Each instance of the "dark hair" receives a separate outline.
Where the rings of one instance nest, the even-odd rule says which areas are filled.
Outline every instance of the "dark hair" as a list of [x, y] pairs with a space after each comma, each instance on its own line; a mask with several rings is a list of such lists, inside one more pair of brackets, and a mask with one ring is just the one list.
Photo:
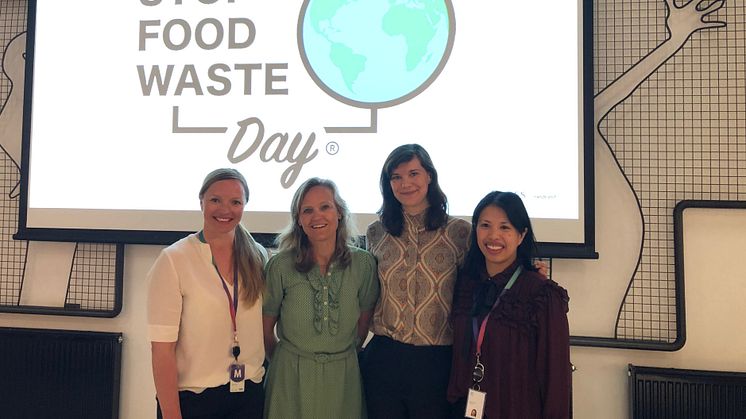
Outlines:
[[380, 185], [383, 201], [381, 208], [377, 212], [385, 230], [393, 236], [400, 236], [402, 232], [404, 221], [401, 203], [395, 198], [391, 185], [391, 174], [398, 166], [417, 158], [432, 180], [428, 186], [427, 198], [429, 206], [426, 212], [425, 223], [426, 230], [435, 230], [445, 225], [448, 219], [447, 206], [447, 197], [441, 189], [438, 182], [438, 175], [431, 158], [427, 151], [421, 146], [417, 144], [405, 144], [394, 149], [389, 155], [383, 165], [380, 177]]
[[[252, 304], [258, 300], [264, 289], [264, 279], [263, 268], [266, 261], [266, 254], [261, 247], [240, 222], [234, 230], [233, 256], [238, 266], [238, 275], [241, 287], [240, 292], [241, 300]], [[210, 172], [205, 178], [198, 194], [200, 202], [211, 185], [219, 181], [226, 180], [235, 180], [239, 182], [244, 192], [244, 203], [249, 201], [249, 189], [245, 178], [238, 170], [230, 168], [221, 168]]]
[[478, 278], [484, 270], [486, 265], [485, 258], [478, 245], [476, 230], [480, 215], [485, 208], [491, 205], [502, 209], [506, 214], [511, 224], [520, 232], [525, 231], [526, 233], [521, 243], [517, 249], [517, 259], [524, 269], [530, 271], [537, 271], [532, 262], [536, 252], [536, 243], [529, 216], [522, 200], [516, 193], [494, 191], [489, 193], [477, 204], [472, 217], [472, 223], [470, 245], [463, 264], [462, 273], [470, 278]]
[[291, 222], [277, 238], [276, 243], [280, 251], [289, 250], [295, 253], [295, 268], [300, 272], [306, 273], [315, 265], [310, 242], [299, 221], [302, 201], [307, 193], [314, 187], [319, 186], [327, 188], [332, 192], [335, 205], [340, 217], [336, 234], [335, 252], [331, 260], [336, 262], [343, 267], [348, 266], [351, 260], [349, 245], [354, 244], [352, 225], [350, 218], [350, 213], [346, 203], [339, 194], [336, 184], [330, 180], [313, 177], [301, 184], [294, 194], [291, 204]]

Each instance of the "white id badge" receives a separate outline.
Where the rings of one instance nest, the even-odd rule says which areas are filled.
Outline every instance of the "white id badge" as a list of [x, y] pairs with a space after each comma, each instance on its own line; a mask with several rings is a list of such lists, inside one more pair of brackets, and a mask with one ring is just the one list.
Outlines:
[[464, 416], [470, 419], [482, 419], [483, 416], [486, 393], [484, 392], [472, 389], [469, 389]]
[[244, 392], [245, 368], [244, 364], [232, 364], [229, 371], [230, 373], [230, 392]]

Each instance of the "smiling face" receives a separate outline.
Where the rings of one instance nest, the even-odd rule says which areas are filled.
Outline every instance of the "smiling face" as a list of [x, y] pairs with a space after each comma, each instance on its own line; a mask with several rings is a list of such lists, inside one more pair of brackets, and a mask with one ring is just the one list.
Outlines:
[[337, 230], [341, 216], [334, 202], [334, 196], [332, 190], [324, 186], [315, 186], [307, 191], [302, 200], [300, 205], [298, 217], [299, 223], [312, 245], [318, 243], [329, 241], [336, 241]]
[[200, 201], [200, 204], [203, 215], [203, 229], [206, 236], [214, 236], [233, 232], [235, 228], [240, 221], [244, 210], [246, 199], [242, 185], [238, 180], [230, 179], [214, 182], [205, 192]]
[[513, 226], [504, 210], [494, 205], [489, 205], [484, 208], [479, 216], [476, 228], [477, 242], [480, 250], [484, 256], [488, 275], [493, 276], [501, 272], [507, 268], [516, 260], [518, 247], [522, 242], [527, 231], [520, 232]]
[[423, 167], [419, 159], [415, 156], [412, 160], [402, 163], [392, 170], [390, 177], [390, 184], [394, 195], [401, 205], [403, 210], [407, 213], [412, 215], [419, 214], [429, 206], [427, 198], [428, 188], [431, 181], [431, 176]]

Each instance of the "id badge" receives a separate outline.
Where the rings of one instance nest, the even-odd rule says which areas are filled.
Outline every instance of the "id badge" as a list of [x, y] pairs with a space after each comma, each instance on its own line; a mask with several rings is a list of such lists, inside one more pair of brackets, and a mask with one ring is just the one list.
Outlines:
[[229, 371], [230, 377], [230, 392], [244, 392], [245, 368], [245, 364], [231, 364]]
[[469, 389], [464, 416], [470, 419], [482, 419], [483, 417], [485, 400], [486, 398], [486, 393], [484, 392], [472, 389]]

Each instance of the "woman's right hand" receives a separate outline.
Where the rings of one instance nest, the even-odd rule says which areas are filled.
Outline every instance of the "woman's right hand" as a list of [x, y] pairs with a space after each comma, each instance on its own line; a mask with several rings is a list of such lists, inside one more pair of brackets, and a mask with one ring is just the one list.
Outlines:
[[180, 408], [178, 393], [177, 372], [176, 357], [175, 352], [176, 342], [151, 342], [152, 362], [153, 375], [158, 402], [162, 413], [163, 419], [182, 419]]

